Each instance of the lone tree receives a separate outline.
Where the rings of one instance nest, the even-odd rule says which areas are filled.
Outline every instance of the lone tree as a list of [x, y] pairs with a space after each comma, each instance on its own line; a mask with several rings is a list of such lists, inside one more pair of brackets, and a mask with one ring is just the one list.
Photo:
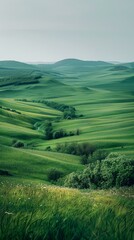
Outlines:
[[52, 123], [50, 121], [46, 121], [45, 128], [45, 139], [48, 140], [52, 139], [53, 137], [53, 130]]

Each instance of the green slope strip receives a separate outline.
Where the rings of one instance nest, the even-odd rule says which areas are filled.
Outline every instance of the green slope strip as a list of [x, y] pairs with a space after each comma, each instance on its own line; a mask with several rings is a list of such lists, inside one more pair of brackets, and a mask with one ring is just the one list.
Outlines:
[[[65, 175], [73, 171], [80, 170], [84, 169], [80, 163], [80, 161], [79, 157], [74, 156], [66, 154], [62, 154], [54, 152], [45, 152], [26, 149], [18, 149], [1, 145], [0, 144], [1, 160], [0, 169], [8, 170], [11, 175], [12, 173], [12, 179], [19, 179], [23, 181], [27, 180], [31, 181], [46, 182], [48, 181], [47, 176], [48, 172], [51, 168], [55, 168], [61, 170]], [[8, 176], [7, 179], [9, 178]]]

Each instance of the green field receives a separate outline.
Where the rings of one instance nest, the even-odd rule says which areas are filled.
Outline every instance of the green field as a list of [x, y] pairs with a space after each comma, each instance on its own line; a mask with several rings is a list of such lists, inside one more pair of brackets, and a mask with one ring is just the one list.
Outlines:
[[[29, 144], [34, 145], [36, 149], [43, 150], [47, 145], [54, 147], [57, 142], [70, 142], [74, 141], [79, 142], [89, 141], [102, 148], [106, 148], [110, 151], [123, 151], [133, 155], [133, 139], [134, 135], [133, 120], [134, 117], [133, 110], [134, 69], [132, 64], [117, 65], [113, 65], [109, 63], [99, 62], [84, 62], [76, 60], [64, 60], [55, 64], [45, 65], [31, 65], [14, 62], [1, 62], [0, 65], [2, 68], [0, 83], [3, 84], [3, 78], [12, 73], [13, 76], [21, 75], [16, 80], [21, 83], [22, 69], [25, 74], [25, 83], [17, 85], [10, 79], [7, 80], [10, 85], [1, 87], [1, 92], [0, 104], [3, 108], [1, 110], [1, 143], [10, 146], [13, 139], [15, 138], [20, 140], [22, 139]], [[61, 119], [60, 122], [54, 122], [53, 124], [55, 129], [62, 128], [69, 131], [80, 129], [81, 134], [78, 136], [72, 136], [56, 140], [44, 141], [42, 133], [34, 129], [34, 124], [38, 121], [45, 121], [47, 118], [53, 120], [57, 117], [62, 115], [63, 113], [36, 101], [44, 99], [62, 104], [66, 104], [76, 108], [77, 115], [81, 115], [83, 116], [76, 119], [68, 120]], [[27, 75], [31, 76], [30, 72], [32, 68], [32, 75], [36, 74], [37, 70], [40, 75], [39, 82], [35, 84], [27, 82]], [[5, 108], [13, 109], [21, 113], [21, 114], [4, 109]], [[6, 65], [5, 71], [3, 70]]]
[[[132, 210], [132, 189], [129, 197], [129, 189], [116, 191], [109, 190], [101, 191], [81, 192], [64, 188], [46, 187], [53, 184], [62, 185], [62, 179], [57, 182], [51, 182], [48, 178], [48, 174], [51, 169], [56, 169], [62, 172], [63, 178], [70, 173], [83, 170], [86, 167], [82, 165], [80, 156], [76, 156], [61, 152], [56, 152], [56, 148], [58, 144], [71, 143], [84, 143], [88, 142], [93, 145], [98, 149], [105, 150], [109, 153], [114, 152], [120, 153], [132, 158], [134, 154], [134, 63], [118, 64], [115, 65], [110, 63], [83, 61], [73, 59], [69, 59], [52, 64], [44, 64], [32, 65], [11, 61], [0, 61], [0, 150], [1, 154], [0, 159], [0, 170], [8, 172], [10, 174], [1, 175], [0, 180], [4, 187], [0, 190], [5, 202], [3, 203], [1, 211], [2, 215], [0, 232], [2, 240], [9, 239], [78, 239], [82, 240], [87, 239], [95, 239], [128, 240], [133, 238], [131, 230], [132, 228], [132, 223], [129, 215]], [[53, 128], [53, 132], [57, 132], [61, 129], [68, 134], [60, 138], [50, 139], [45, 139], [45, 127], [46, 121], [51, 121]], [[62, 109], [49, 106], [46, 101], [55, 103], [58, 106], [69, 106], [69, 109], [75, 108], [75, 118], [64, 118]], [[32, 198], [31, 211], [28, 201], [19, 203], [18, 198]], [[73, 216], [79, 210], [81, 204], [82, 208], [75, 220]], [[24, 145], [20, 147], [15, 147], [15, 142], [20, 142]], [[42, 188], [39, 184], [40, 194], [37, 188], [39, 183], [47, 189], [43, 192]], [[43, 212], [37, 208], [38, 204], [44, 206]], [[10, 221], [9, 231], [6, 236], [7, 230], [5, 226]], [[18, 225], [15, 236], [12, 230]], [[79, 134], [70, 134], [75, 132], [79, 129]], [[45, 230], [42, 229], [43, 224], [46, 224]], [[11, 198], [11, 206], [7, 201]], [[49, 205], [45, 199], [51, 200]], [[5, 212], [13, 213], [13, 215], [5, 214]], [[82, 232], [83, 228], [86, 229], [84, 235]], [[100, 233], [102, 228], [104, 228], [104, 232]], [[3, 189], [7, 187], [9, 192]], [[69, 230], [72, 224], [73, 230]], [[22, 221], [26, 218], [26, 223]], [[21, 238], [24, 233], [25, 238]], [[34, 231], [34, 225], [37, 231]], [[76, 206], [71, 202], [75, 202]], [[100, 216], [97, 221], [97, 216]]]
[[[19, 184], [15, 185], [8, 182], [6, 183], [1, 183], [0, 187], [1, 191], [0, 202], [2, 208], [1, 213], [1, 221], [0, 230], [1, 240], [14, 239], [37, 239], [35, 240], [44, 239], [53, 239], [57, 240], [64, 239], [68, 240], [87, 239], [95, 240], [99, 239], [108, 240], [116, 240], [120, 239], [129, 240], [133, 240], [133, 217], [132, 190], [123, 189], [120, 191], [115, 190], [109, 191], [94, 191], [86, 193], [65, 188], [54, 187], [50, 187], [43, 185], [21, 185]], [[3, 203], [3, 197], [5, 200]]]

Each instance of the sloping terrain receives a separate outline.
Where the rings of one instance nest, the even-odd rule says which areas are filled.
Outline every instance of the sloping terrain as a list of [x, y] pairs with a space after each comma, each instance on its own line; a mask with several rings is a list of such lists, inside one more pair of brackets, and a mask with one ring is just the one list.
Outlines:
[[[133, 139], [134, 135], [134, 115], [133, 110], [134, 100], [133, 96], [134, 72], [133, 63], [125, 64], [114, 64], [102, 62], [83, 61], [74, 59], [67, 59], [54, 64], [32, 65], [9, 61], [0, 62], [0, 111], [1, 115], [0, 120], [0, 131], [1, 135], [0, 139], [3, 153], [2, 158], [2, 162], [9, 158], [12, 163], [16, 165], [18, 160], [13, 160], [14, 152], [21, 155], [22, 161], [26, 162], [26, 159], [30, 163], [28, 159], [40, 159], [46, 161], [51, 158], [51, 152], [47, 152], [48, 158], [45, 155], [44, 150], [49, 146], [53, 151], [58, 143], [73, 142], [89, 142], [94, 144], [97, 148], [101, 148], [113, 151], [123, 152], [131, 155], [134, 153], [133, 149], [134, 143]], [[44, 126], [45, 120], [51, 120], [53, 125], [54, 131], [58, 131], [61, 128], [67, 132], [74, 132], [79, 129], [79, 135], [66, 136], [58, 139], [46, 140], [44, 137], [44, 132], [43, 127], [35, 127], [38, 126]], [[47, 105], [43, 102], [47, 100], [59, 104], [65, 104], [76, 109], [76, 119], [63, 119], [63, 112]], [[13, 149], [13, 141], [22, 141], [27, 147], [22, 155], [23, 149]], [[63, 161], [62, 169], [65, 168], [70, 172], [76, 169], [76, 164], [73, 168], [73, 156], [70, 163]], [[54, 167], [61, 168], [59, 161], [55, 162], [51, 161], [49, 166]], [[77, 169], [81, 168], [80, 160], [76, 156], [77, 162]], [[8, 163], [1, 166], [8, 170]], [[11, 154], [7, 155], [7, 146]], [[59, 153], [59, 159], [63, 157], [62, 153]], [[41, 156], [41, 151], [43, 151], [43, 155]]]

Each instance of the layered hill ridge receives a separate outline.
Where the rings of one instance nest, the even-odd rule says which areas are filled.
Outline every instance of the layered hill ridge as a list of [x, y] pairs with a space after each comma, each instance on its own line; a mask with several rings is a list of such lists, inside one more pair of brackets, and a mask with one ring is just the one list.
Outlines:
[[12, 60], [7, 60], [3, 61], [0, 61], [0, 68], [4, 68], [9, 69], [7, 68], [12, 69], [36, 69], [36, 66], [29, 64], [25, 63]]
[[[130, 85], [132, 86], [134, 73], [133, 63], [118, 64], [114, 64], [102, 61], [85, 61], [77, 59], [65, 59], [55, 63], [49, 64], [41, 64], [33, 65], [15, 61], [0, 61], [0, 86], [5, 88], [0, 90], [3, 96], [4, 91], [6, 91], [13, 87], [13, 91], [18, 89], [18, 95], [22, 96], [20, 92], [21, 89], [15, 86], [25, 85], [23, 88], [27, 94], [32, 89], [36, 97], [38, 97], [39, 91], [36, 91], [34, 85], [38, 86], [37, 89], [41, 88], [42, 92], [47, 88], [52, 87], [57, 84], [57, 89], [60, 83], [61, 86], [68, 86], [68, 88], [73, 85], [77, 90], [77, 87], [84, 87], [89, 88], [94, 86], [98, 88], [102, 87], [102, 88], [107, 90], [115, 88], [115, 90], [124, 87], [127, 83], [127, 91]], [[26, 87], [29, 86], [29, 88]]]
[[71, 59], [66, 59], [59, 61], [54, 64], [56, 66], [66, 66], [64, 65], [68, 66], [72, 65], [79, 66], [91, 66], [89, 67], [96, 66], [94, 67], [101, 66], [107, 66], [105, 65], [109, 66], [113, 64], [107, 62], [101, 61], [90, 61], [77, 59], [69, 58]]
[[[106, 63], [102, 61], [83, 61], [76, 59], [66, 59], [56, 63], [48, 64], [40, 64], [34, 65], [12, 61], [1, 61], [0, 64], [0, 129], [1, 134], [0, 143], [8, 148], [9, 153], [15, 151], [22, 156], [20, 150], [14, 151], [13, 144], [14, 141], [22, 141], [27, 147], [27, 153], [32, 150], [43, 151], [47, 148], [53, 150], [59, 144], [77, 142], [90, 142], [98, 148], [106, 149], [109, 151], [117, 151], [129, 154], [133, 154], [134, 120], [133, 108], [134, 102], [134, 93], [133, 89], [134, 83], [134, 72], [133, 63], [117, 64]], [[61, 138], [46, 140], [44, 136], [44, 122], [47, 120], [52, 121], [54, 131], [64, 130], [68, 135]], [[64, 119], [62, 111], [54, 109], [55, 103], [61, 106], [66, 106], [76, 109], [76, 118], [72, 119]], [[7, 159], [7, 153], [3, 149], [3, 159]], [[41, 152], [32, 152], [35, 159]], [[44, 167], [46, 158], [42, 156], [41, 161]], [[47, 163], [49, 167], [49, 160], [50, 154], [48, 153]], [[58, 169], [61, 166], [58, 161], [56, 162]], [[47, 106], [46, 100], [52, 103]], [[78, 158], [78, 169], [81, 166]], [[50, 165], [55, 167], [54, 163], [51, 162]], [[68, 164], [67, 171], [68, 173], [70, 168]], [[79, 135], [75, 134], [78, 129]], [[3, 166], [6, 166], [3, 161]], [[19, 157], [15, 160], [18, 161]]]

